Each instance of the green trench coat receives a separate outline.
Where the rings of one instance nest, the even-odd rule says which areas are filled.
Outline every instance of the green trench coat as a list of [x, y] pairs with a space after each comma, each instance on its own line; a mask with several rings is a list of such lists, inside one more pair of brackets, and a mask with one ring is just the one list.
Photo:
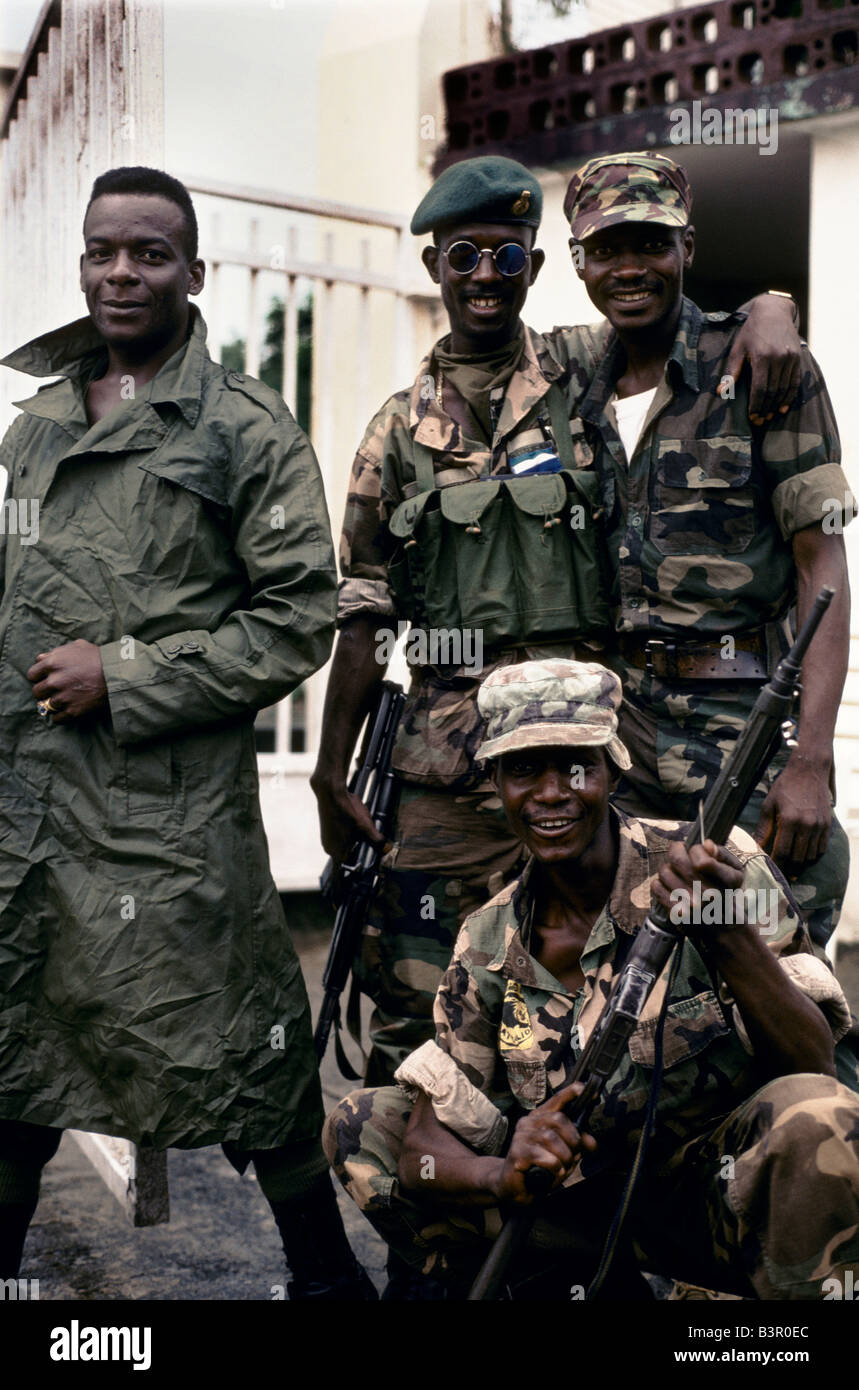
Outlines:
[[[323, 488], [313, 450], [274, 391], [212, 363], [205, 347], [205, 325], [194, 308], [189, 342], [137, 396], [89, 428], [80, 384], [96, 373], [105, 349], [87, 319], [45, 336], [5, 358], [5, 364], [40, 376], [67, 375], [28, 400], [0, 446], [0, 461], [9, 472], [0, 561], [0, 1117], [120, 1135], [159, 1148], [231, 1141], [245, 1148], [270, 1147], [317, 1133], [322, 1111], [305, 988], [271, 875], [260, 810], [253, 729], [254, 711], [283, 697], [327, 659], [333, 637], [336, 577]], [[111, 710], [60, 726], [39, 717], [25, 673], [41, 652], [77, 638], [100, 646]], [[39, 504], [37, 541], [25, 536], [35, 498]]]

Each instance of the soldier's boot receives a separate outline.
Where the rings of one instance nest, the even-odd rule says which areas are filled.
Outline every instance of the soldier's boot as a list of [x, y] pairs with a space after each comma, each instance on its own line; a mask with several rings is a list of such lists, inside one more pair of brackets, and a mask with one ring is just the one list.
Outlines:
[[21, 1122], [0, 1120], [0, 1279], [15, 1278], [19, 1272], [26, 1235], [38, 1203], [42, 1170], [56, 1152], [62, 1136], [62, 1130]]
[[282, 1201], [269, 1200], [280, 1234], [291, 1277], [286, 1290], [289, 1301], [309, 1300], [354, 1302], [377, 1300], [378, 1294], [370, 1278], [355, 1257], [348, 1242], [330, 1177], [326, 1172], [301, 1196]]
[[37, 1205], [37, 1199], [26, 1203], [0, 1202], [0, 1280], [16, 1278], [19, 1274], [24, 1244], [29, 1226]]

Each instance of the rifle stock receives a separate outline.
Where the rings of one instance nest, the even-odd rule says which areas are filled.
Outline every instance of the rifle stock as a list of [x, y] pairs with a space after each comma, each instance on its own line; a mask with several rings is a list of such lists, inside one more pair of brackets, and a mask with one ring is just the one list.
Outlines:
[[[749, 719], [702, 806], [701, 822], [692, 823], [684, 843], [688, 849], [706, 837], [723, 844], [774, 754], [781, 735], [781, 725], [788, 716], [798, 687], [803, 658], [835, 591], [826, 586], [818, 594], [796, 640], [758, 696]], [[567, 1113], [581, 1133], [643, 1010], [644, 1005], [679, 939], [663, 906], [656, 902], [639, 930], [623, 966], [615, 978], [609, 996], [569, 1079], [584, 1082], [584, 1089]], [[518, 1210], [504, 1225], [468, 1295], [468, 1301], [487, 1301], [499, 1296], [509, 1264], [526, 1239], [536, 1214], [532, 1206]], [[526, 1187], [534, 1196], [545, 1197], [554, 1184], [553, 1174], [536, 1166], [525, 1174]]]

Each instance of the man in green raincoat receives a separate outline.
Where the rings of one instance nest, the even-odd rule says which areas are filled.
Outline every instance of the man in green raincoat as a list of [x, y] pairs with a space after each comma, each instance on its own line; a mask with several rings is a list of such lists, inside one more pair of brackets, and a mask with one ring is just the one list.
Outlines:
[[97, 179], [85, 217], [81, 283], [90, 316], [39, 338], [4, 359], [6, 366], [56, 380], [25, 402], [0, 447], [8, 482], [0, 544], [0, 1222], [0, 1278], [15, 1275], [44, 1167], [66, 1126], [107, 1133], [160, 1149], [220, 1144], [240, 1172], [252, 1161], [279, 1226], [292, 1276], [289, 1297], [359, 1299], [376, 1296], [345, 1239], [319, 1138], [323, 1115], [304, 984], [271, 875], [259, 804], [253, 726], [255, 711], [284, 697], [328, 659], [334, 627], [335, 569], [322, 485], [314, 453], [278, 395], [254, 379], [222, 369], [206, 353], [204, 322], [188, 298], [204, 286], [194, 211], [184, 186], [158, 170], [115, 169]]

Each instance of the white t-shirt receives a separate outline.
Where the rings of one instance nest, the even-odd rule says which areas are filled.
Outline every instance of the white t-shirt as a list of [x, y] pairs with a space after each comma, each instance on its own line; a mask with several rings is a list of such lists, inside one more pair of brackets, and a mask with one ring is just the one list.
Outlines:
[[620, 399], [615, 394], [610, 400], [615, 412], [618, 433], [622, 441], [628, 463], [633, 455], [648, 411], [656, 393], [657, 386], [649, 390]]

